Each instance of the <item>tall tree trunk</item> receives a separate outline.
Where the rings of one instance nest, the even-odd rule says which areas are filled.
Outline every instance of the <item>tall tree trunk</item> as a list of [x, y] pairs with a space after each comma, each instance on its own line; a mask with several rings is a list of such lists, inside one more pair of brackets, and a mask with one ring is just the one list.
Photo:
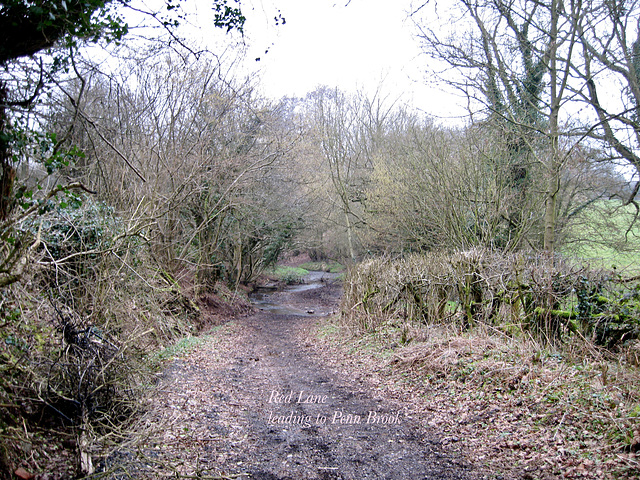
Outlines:
[[350, 258], [354, 263], [356, 260], [356, 256], [353, 241], [353, 234], [351, 221], [349, 215], [349, 210], [345, 209], [344, 211], [346, 223], [347, 233], [347, 238]]
[[7, 94], [6, 85], [0, 81], [0, 167], [2, 171], [0, 175], [0, 221], [6, 220], [9, 216], [11, 212], [13, 200], [13, 186], [16, 173], [15, 169], [11, 163], [11, 149], [9, 141], [9, 132], [10, 126], [6, 108], [7, 102]]
[[558, 28], [558, 0], [552, 0], [551, 9], [551, 23], [549, 57], [550, 89], [550, 112], [549, 123], [550, 157], [547, 164], [547, 171], [548, 177], [544, 223], [544, 232], [543, 247], [546, 254], [553, 255], [555, 246], [557, 198], [560, 187], [560, 169], [559, 134], [558, 120], [560, 105], [560, 99], [558, 88], [557, 50]]

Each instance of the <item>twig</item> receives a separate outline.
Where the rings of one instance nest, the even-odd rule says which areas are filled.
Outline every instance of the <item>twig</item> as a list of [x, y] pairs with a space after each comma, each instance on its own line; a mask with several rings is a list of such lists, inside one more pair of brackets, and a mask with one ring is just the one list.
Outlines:
[[563, 416], [555, 430], [554, 436], [552, 438], [553, 441], [555, 441], [559, 431], [566, 417], [567, 413], [566, 409], [563, 415]]

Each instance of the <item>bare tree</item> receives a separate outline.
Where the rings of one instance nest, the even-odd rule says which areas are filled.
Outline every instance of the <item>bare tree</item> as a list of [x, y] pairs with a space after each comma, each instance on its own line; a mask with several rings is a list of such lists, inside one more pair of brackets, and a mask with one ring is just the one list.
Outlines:
[[[490, 138], [482, 125], [457, 130], [440, 127], [428, 120], [407, 113], [403, 129], [387, 137], [388, 147], [375, 157], [371, 187], [369, 191], [368, 220], [374, 232], [372, 250], [411, 251], [467, 249], [480, 245], [509, 251], [516, 249], [536, 235], [541, 219], [542, 209], [537, 196], [530, 196], [524, 203], [521, 193], [513, 190], [510, 172], [504, 169], [501, 160], [507, 152], [503, 144]], [[517, 228], [508, 223], [512, 205], [517, 200], [520, 205], [522, 217], [527, 220], [519, 223]], [[537, 175], [532, 171], [531, 189], [540, 188], [534, 182]]]
[[88, 156], [74, 174], [81, 174], [100, 192], [99, 197], [132, 217], [130, 228], [145, 232], [163, 268], [182, 270], [189, 265], [195, 265], [200, 286], [210, 286], [221, 278], [234, 282], [245, 281], [258, 274], [265, 263], [277, 261], [276, 251], [281, 251], [297, 228], [297, 212], [284, 199], [287, 193], [270, 179], [292, 169], [286, 168], [286, 155], [296, 140], [281, 122], [279, 106], [258, 98], [249, 79], [240, 82], [225, 77], [223, 64], [206, 58], [185, 64], [182, 58], [167, 50], [147, 56], [139, 55], [124, 63], [121, 70], [104, 75], [89, 63], [80, 79], [84, 96], [76, 101], [77, 81], [60, 102], [61, 112], [55, 122], [59, 125], [62, 118], [73, 119], [73, 141], [87, 146]]
[[[589, 106], [594, 115], [587, 124], [588, 128], [585, 134], [607, 148], [610, 154], [609, 158], [621, 162], [634, 170], [636, 178], [640, 171], [640, 156], [637, 151], [640, 146], [640, 118], [637, 111], [640, 106], [640, 30], [637, 19], [640, 12], [640, 4], [636, 1], [621, 0], [607, 1], [596, 0], [584, 2], [582, 6], [586, 13], [583, 17], [574, 19], [579, 36], [580, 60], [572, 64], [572, 72], [578, 81], [573, 88], [576, 100]], [[640, 186], [640, 181], [636, 181], [635, 186], [624, 201], [635, 204], [636, 211], [640, 212], [638, 205], [635, 200]]]
[[[548, 252], [553, 252], [558, 231], [558, 200], [564, 168], [573, 151], [584, 138], [573, 131], [563, 130], [567, 104], [571, 100], [580, 24], [586, 14], [582, 2], [553, 0], [542, 2], [523, 0], [461, 0], [457, 5], [456, 13], [463, 12], [466, 17], [459, 17], [455, 24], [456, 34], [444, 37], [434, 30], [423, 28], [420, 35], [428, 54], [450, 66], [457, 74], [440, 78], [464, 92], [482, 112], [483, 120], [489, 120], [503, 133], [508, 150], [504, 160], [514, 179], [514, 188], [526, 190], [531, 166], [537, 164], [546, 179], [544, 191], [545, 210], [542, 246]], [[514, 203], [515, 210], [506, 220], [517, 229], [520, 204]]]
[[332, 213], [339, 212], [339, 216], [330, 217], [333, 221], [342, 228], [346, 236], [347, 254], [353, 260], [357, 259], [362, 243], [362, 236], [371, 228], [367, 223], [367, 191], [373, 166], [373, 159], [385, 143], [385, 138], [395, 118], [395, 103], [382, 95], [380, 90], [370, 97], [361, 92], [353, 95], [348, 95], [336, 89], [322, 87], [308, 95], [304, 103], [304, 119], [311, 142], [312, 154], [316, 161], [316, 171], [317, 185], [321, 187], [324, 193], [324, 200], [328, 205], [328, 218]]

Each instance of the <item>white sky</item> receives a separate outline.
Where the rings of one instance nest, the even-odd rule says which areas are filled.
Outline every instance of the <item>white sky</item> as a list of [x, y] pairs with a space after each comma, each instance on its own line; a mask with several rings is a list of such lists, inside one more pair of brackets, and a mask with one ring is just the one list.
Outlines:
[[[409, 78], [420, 76], [416, 57], [419, 53], [418, 43], [412, 34], [413, 27], [406, 13], [407, 1], [371, 0], [353, 0], [347, 5], [331, 0], [304, 1], [298, 0], [275, 0], [287, 22], [284, 26], [270, 28], [274, 44], [266, 55], [262, 55], [260, 42], [258, 38], [248, 58], [260, 56], [264, 74], [265, 88], [277, 95], [293, 94], [301, 95], [313, 89], [319, 84], [338, 85], [351, 89], [361, 86], [374, 89], [383, 79], [392, 85], [398, 83], [409, 84]], [[250, 16], [247, 26], [248, 36], [253, 35], [253, 20]]]
[[[454, 106], [460, 100], [447, 95], [433, 86], [427, 86], [424, 77], [426, 57], [420, 55], [420, 48], [412, 20], [407, 17], [415, 0], [244, 0], [241, 7], [247, 18], [245, 29], [247, 46], [246, 68], [258, 72], [264, 93], [269, 97], [296, 96], [301, 97], [321, 85], [336, 86], [350, 93], [360, 89], [373, 95], [377, 90], [393, 99], [399, 97], [416, 108], [443, 119], [465, 113]], [[198, 24], [210, 16], [210, 2], [199, 0], [197, 8]], [[279, 11], [287, 23], [276, 27], [274, 19]], [[210, 25], [203, 28], [203, 33], [212, 31]]]

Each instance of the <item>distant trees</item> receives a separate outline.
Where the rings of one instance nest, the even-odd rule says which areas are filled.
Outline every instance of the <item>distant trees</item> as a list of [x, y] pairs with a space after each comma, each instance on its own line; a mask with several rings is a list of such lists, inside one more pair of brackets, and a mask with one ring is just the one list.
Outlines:
[[[469, 249], [478, 246], [505, 251], [514, 251], [526, 248], [540, 250], [552, 243], [544, 238], [553, 224], [554, 242], [578, 241], [570, 227], [582, 220], [580, 215], [601, 204], [597, 200], [621, 193], [623, 181], [608, 163], [597, 162], [602, 158], [597, 149], [576, 142], [569, 136], [558, 136], [557, 157], [554, 165], [548, 131], [541, 130], [546, 121], [541, 114], [537, 130], [520, 123], [513, 125], [504, 117], [485, 118], [464, 127], [444, 127], [403, 105], [360, 94], [350, 96], [334, 90], [320, 89], [301, 102], [296, 110], [306, 128], [304, 138], [296, 155], [303, 182], [325, 207], [316, 217], [325, 224], [324, 231], [349, 258], [359, 258], [368, 253]], [[554, 194], [553, 219], [548, 219], [549, 191]]]
[[334, 217], [334, 221], [341, 225], [346, 235], [347, 253], [352, 260], [356, 259], [357, 232], [362, 226], [362, 199], [368, 168], [367, 163], [370, 159], [365, 155], [365, 141], [361, 125], [363, 112], [361, 103], [357, 97], [349, 96], [337, 89], [322, 87], [309, 94], [305, 101], [304, 122], [307, 134], [315, 150], [319, 171], [324, 173], [327, 177], [321, 181], [326, 183], [323, 190], [330, 205], [340, 212], [340, 217]]
[[[16, 113], [6, 128], [1, 212], [6, 218], [3, 283], [19, 278], [11, 272], [37, 240], [35, 225], [18, 232], [10, 215], [39, 212], [42, 205], [67, 192], [73, 201], [71, 189], [62, 186], [52, 197], [46, 197], [60, 181], [99, 193], [99, 198], [123, 212], [132, 213], [129, 233], [144, 234], [162, 265], [197, 265], [199, 283], [222, 277], [233, 283], [247, 280], [278, 255], [302, 224], [313, 225], [314, 235], [307, 234], [307, 246], [326, 244], [354, 260], [366, 252], [485, 246], [507, 250], [529, 247], [551, 251], [567, 237], [563, 229], [597, 198], [623, 194], [608, 163], [619, 158], [634, 166], [637, 137], [635, 89], [637, 34], [629, 25], [636, 5], [620, 3], [619, 8], [598, 3], [510, 1], [483, 2], [460, 0], [455, 11], [465, 16], [447, 36], [423, 27], [420, 34], [427, 52], [448, 68], [441, 78], [471, 98], [471, 124], [457, 128], [443, 128], [383, 96], [350, 95], [324, 86], [302, 99], [287, 99], [280, 103], [260, 100], [251, 84], [226, 77], [218, 57], [202, 55], [198, 60], [186, 47], [187, 62], [165, 50], [127, 53], [132, 59], [107, 74], [72, 51], [29, 66], [31, 76], [40, 68], [42, 82], [58, 85], [50, 94], [51, 110], [31, 108], [21, 127]], [[127, 28], [109, 5], [94, 5], [95, 40], [121, 39]], [[243, 15], [223, 2], [215, 2], [216, 25], [242, 29]], [[10, 60], [15, 85], [31, 86], [35, 99], [42, 88], [37, 78], [22, 75]], [[608, 80], [619, 77], [621, 110], [600, 92]], [[569, 116], [571, 105], [582, 102], [593, 111], [591, 124]], [[86, 39], [90, 27], [58, 28], [59, 38]], [[31, 7], [15, 2], [1, 12], [23, 12], [32, 22], [37, 17]], [[594, 171], [607, 172], [605, 182], [587, 190], [580, 179], [587, 177], [593, 187]], [[14, 188], [17, 166], [32, 176]], [[633, 202], [638, 189], [625, 189], [626, 201]], [[605, 144], [611, 155], [596, 153]], [[174, 23], [162, 20], [161, 24], [169, 29]], [[16, 96], [11, 107], [21, 108]], [[601, 36], [598, 25], [608, 25]]]

